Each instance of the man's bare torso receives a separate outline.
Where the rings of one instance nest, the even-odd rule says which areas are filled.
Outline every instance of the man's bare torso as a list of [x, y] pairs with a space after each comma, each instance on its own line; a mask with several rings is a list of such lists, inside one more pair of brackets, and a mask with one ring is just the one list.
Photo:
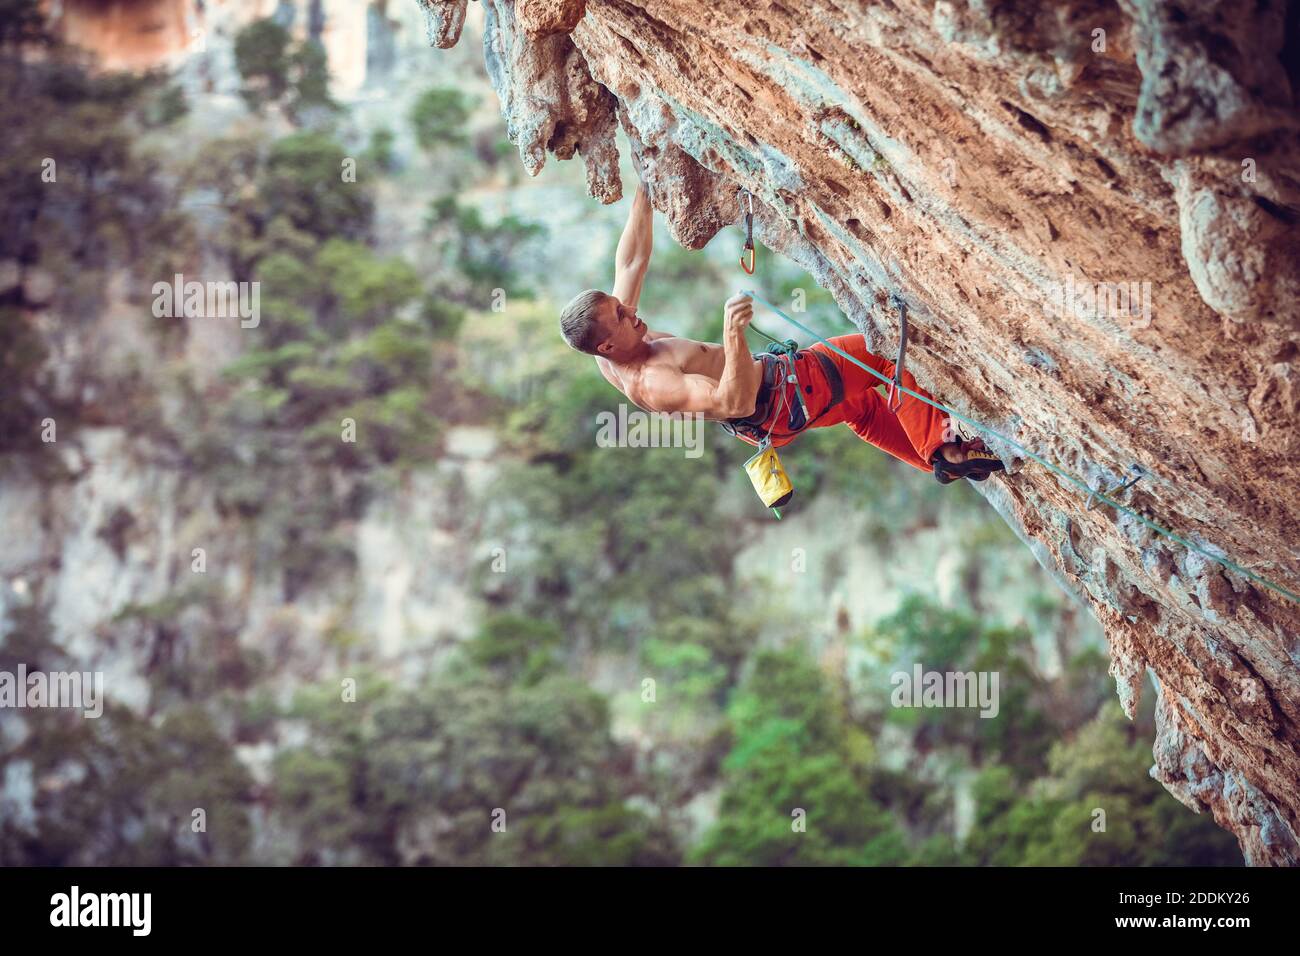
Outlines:
[[[599, 356], [595, 359], [604, 377], [634, 403], [647, 411], [659, 411], [644, 385], [646, 373], [649, 369], [668, 370], [681, 375], [702, 375], [715, 380], [720, 379], [725, 368], [725, 355], [723, 346], [715, 343], [706, 343], [661, 332], [647, 331], [646, 338], [651, 351], [645, 360], [633, 363], [616, 363]], [[761, 366], [760, 360], [754, 359], [755, 364]]]

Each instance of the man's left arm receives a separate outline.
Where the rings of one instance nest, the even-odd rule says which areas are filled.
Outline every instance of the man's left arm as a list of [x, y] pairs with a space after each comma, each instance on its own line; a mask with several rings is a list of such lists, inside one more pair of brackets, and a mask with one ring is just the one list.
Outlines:
[[652, 224], [653, 212], [645, 185], [641, 183], [634, 197], [630, 214], [616, 251], [615, 276], [612, 294], [626, 306], [633, 309], [637, 306], [648, 268], [653, 244]]

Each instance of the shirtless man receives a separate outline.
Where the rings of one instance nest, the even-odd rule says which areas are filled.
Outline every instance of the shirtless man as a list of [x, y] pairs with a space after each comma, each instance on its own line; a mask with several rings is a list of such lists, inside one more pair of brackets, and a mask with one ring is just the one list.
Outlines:
[[[617, 247], [613, 293], [587, 290], [575, 297], [561, 313], [561, 331], [571, 348], [593, 355], [602, 374], [631, 401], [648, 412], [700, 413], [751, 445], [785, 445], [804, 429], [844, 423], [867, 442], [947, 483], [963, 476], [980, 482], [1003, 466], [979, 441], [961, 441], [941, 411], [904, 393], [898, 410], [892, 411], [878, 390], [880, 381], [819, 342], [787, 359], [769, 353], [751, 354], [743, 333], [753, 316], [751, 299], [737, 294], [725, 303], [723, 344], [704, 343], [649, 329], [636, 312], [652, 249], [652, 210], [644, 184], [636, 192], [627, 224]], [[829, 339], [834, 345], [892, 379], [894, 364], [867, 351], [861, 335], [848, 335]], [[920, 394], [926, 394], [905, 370], [902, 384]]]

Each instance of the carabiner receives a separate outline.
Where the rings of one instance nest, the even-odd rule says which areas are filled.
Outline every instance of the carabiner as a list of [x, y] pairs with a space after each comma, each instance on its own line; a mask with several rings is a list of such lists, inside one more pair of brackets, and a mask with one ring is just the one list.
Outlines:
[[[755, 264], [755, 248], [753, 238], [753, 209], [752, 194], [746, 191], [746, 196], [748, 203], [748, 210], [745, 215], [746, 238], [740, 259], [740, 264], [743, 270], [749, 275], [754, 274]], [[748, 264], [746, 264], [746, 252], [748, 256]]]
[[[747, 242], [742, 251], [739, 261], [742, 268], [748, 275], [753, 275], [755, 267], [755, 249], [751, 242]], [[745, 252], [748, 252], [748, 265], [746, 262]]]

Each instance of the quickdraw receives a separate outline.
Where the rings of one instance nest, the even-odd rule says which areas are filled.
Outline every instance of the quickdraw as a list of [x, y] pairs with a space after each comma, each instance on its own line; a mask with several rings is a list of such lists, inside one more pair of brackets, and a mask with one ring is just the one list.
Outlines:
[[896, 413], [901, 407], [904, 369], [906, 351], [908, 340], [908, 324], [906, 303], [896, 293], [890, 295], [890, 302], [898, 309], [900, 318], [900, 337], [893, 379], [888, 386], [887, 395], [887, 403], [890, 411]]
[[[746, 238], [739, 261], [742, 268], [748, 275], [753, 275], [755, 268], [755, 249], [753, 237], [753, 207], [752, 194], [746, 191], [745, 195], [748, 203], [748, 210], [745, 214], [745, 220]], [[748, 263], [746, 263], [746, 254], [748, 254]]]

